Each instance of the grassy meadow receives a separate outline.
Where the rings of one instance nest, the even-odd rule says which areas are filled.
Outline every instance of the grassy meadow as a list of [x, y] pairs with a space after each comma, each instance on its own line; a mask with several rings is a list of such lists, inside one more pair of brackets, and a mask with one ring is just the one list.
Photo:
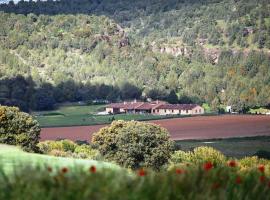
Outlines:
[[79, 166], [88, 168], [90, 166], [94, 165], [97, 167], [102, 168], [106, 168], [115, 169], [119, 168], [118, 166], [110, 163], [96, 161], [94, 160], [77, 159], [71, 158], [57, 157], [46, 155], [30, 153], [27, 153], [16, 147], [5, 145], [1, 145], [0, 143], [0, 165], [3, 171], [7, 173], [13, 172], [16, 168], [16, 167], [23, 166], [40, 167], [45, 168], [48, 166], [56, 168], [67, 167], [72, 168], [77, 167]]

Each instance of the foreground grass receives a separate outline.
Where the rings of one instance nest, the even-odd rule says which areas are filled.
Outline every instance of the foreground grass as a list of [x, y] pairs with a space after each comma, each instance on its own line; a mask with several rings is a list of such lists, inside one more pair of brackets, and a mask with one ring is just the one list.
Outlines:
[[66, 200], [70, 199], [74, 200], [95, 199], [109, 200], [120, 199], [124, 200], [169, 199], [175, 200], [180, 199], [190, 200], [199, 199], [221, 199], [236, 200], [240, 199], [251, 200], [266, 200], [270, 195], [270, 186], [269, 177], [265, 176], [263, 172], [256, 169], [252, 169], [247, 172], [238, 172], [237, 167], [222, 166], [216, 167], [203, 164], [204, 165], [190, 166], [184, 165], [167, 171], [159, 172], [155, 172], [148, 170], [140, 170], [131, 174], [125, 170], [98, 169], [92, 166], [87, 170], [78, 166], [71, 169], [66, 167], [64, 168], [44, 168], [30, 167], [27, 165], [19, 166], [15, 169], [15, 173], [8, 175], [0, 168], [0, 199], [11, 200], [28, 199], [51, 200], [55, 199], [60, 200]]
[[1, 167], [4, 172], [9, 173], [13, 172], [13, 170], [20, 166], [27, 166], [25, 165], [32, 167], [44, 167], [49, 166], [59, 168], [63, 167], [67, 167], [72, 168], [76, 166], [80, 166], [83, 168], [87, 168], [92, 165], [94, 165], [100, 168], [120, 169], [121, 168], [116, 165], [114, 165], [110, 163], [95, 161], [96, 160], [89, 160], [77, 159], [57, 157], [45, 155], [29, 153], [23, 152], [21, 149], [14, 147], [3, 145], [0, 144], [0, 162]]

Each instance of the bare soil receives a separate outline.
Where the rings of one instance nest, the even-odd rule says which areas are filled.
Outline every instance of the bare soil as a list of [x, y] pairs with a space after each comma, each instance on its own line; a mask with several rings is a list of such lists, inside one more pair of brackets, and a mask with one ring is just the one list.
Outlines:
[[[270, 136], [270, 116], [254, 115], [223, 115], [221, 116], [203, 116], [184, 118], [178, 118], [161, 120], [149, 121], [149, 122], [157, 124], [167, 129], [170, 133], [172, 140], [199, 139], [227, 138], [238, 137], [263, 136]], [[85, 140], [90, 141], [93, 134], [99, 130], [99, 129], [109, 125], [95, 125], [93, 126], [83, 126], [69, 127], [47, 128], [42, 128], [41, 135], [41, 141], [48, 140], [64, 139], [69, 139], [74, 141], [78, 140], [85, 141]]]

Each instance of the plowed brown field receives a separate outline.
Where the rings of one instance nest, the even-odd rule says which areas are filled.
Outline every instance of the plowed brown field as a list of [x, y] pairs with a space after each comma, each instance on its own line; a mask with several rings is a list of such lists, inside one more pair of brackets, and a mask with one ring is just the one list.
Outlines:
[[[223, 138], [238, 137], [259, 136], [266, 135], [270, 136], [270, 116], [262, 116], [240, 115], [225, 115], [221, 116], [203, 116], [184, 118], [179, 118], [162, 120], [148, 121], [152, 123], [158, 124], [167, 129], [170, 133], [172, 140], [195, 139], [202, 139]], [[66, 139], [77, 140], [90, 140], [93, 133], [96, 132], [101, 128], [108, 125], [96, 125], [94, 126], [82, 126], [70, 127], [48, 128], [43, 128], [41, 132], [41, 141], [46, 140]]]

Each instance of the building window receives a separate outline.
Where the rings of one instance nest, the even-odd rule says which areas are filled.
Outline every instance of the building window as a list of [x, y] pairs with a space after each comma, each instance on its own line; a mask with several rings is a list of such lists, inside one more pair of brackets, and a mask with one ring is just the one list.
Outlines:
[[174, 113], [174, 110], [172, 110], [172, 113]]
[[188, 113], [188, 110], [186, 110], [186, 113]]
[[164, 112], [166, 113], [167, 111], [165, 108]]
[[195, 110], [195, 113], [197, 113], [197, 110]]

